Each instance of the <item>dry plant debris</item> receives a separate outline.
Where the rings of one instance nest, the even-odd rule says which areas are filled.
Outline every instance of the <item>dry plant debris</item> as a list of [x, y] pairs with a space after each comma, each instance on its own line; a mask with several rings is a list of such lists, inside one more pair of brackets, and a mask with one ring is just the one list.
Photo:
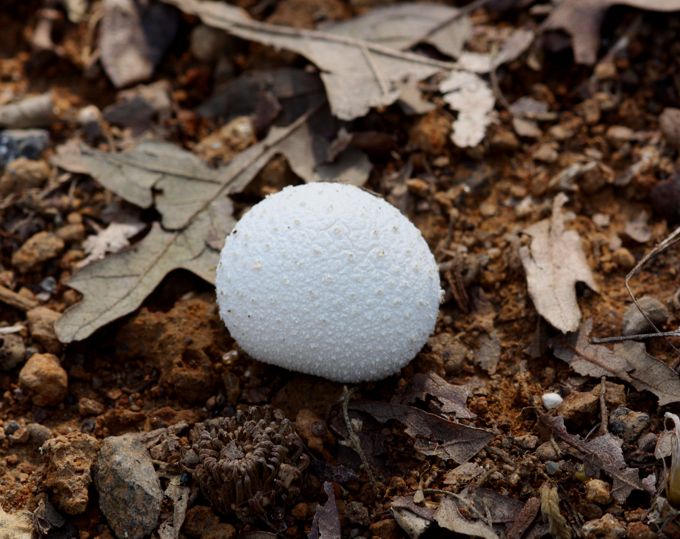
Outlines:
[[580, 235], [575, 231], [566, 229], [563, 207], [568, 199], [563, 193], [554, 198], [551, 218], [535, 223], [523, 231], [531, 237], [530, 247], [523, 246], [520, 250], [520, 255], [527, 277], [529, 293], [539, 314], [553, 326], [564, 333], [573, 332], [578, 329], [581, 315], [577, 300], [575, 286], [579, 282], [586, 283], [593, 291], [598, 289], [582, 248]]
[[555, 356], [569, 364], [572, 369], [582, 375], [598, 378], [605, 376], [612, 376], [631, 384], [639, 391], [649, 391], [657, 397], [660, 406], [680, 401], [680, 378], [675, 370], [647, 353], [644, 343], [629, 341], [615, 344], [611, 350], [604, 345], [591, 344], [589, 340], [593, 321], [587, 320], [577, 333], [564, 337], [556, 337], [551, 343]]
[[622, 450], [622, 441], [609, 433], [595, 437], [586, 442], [579, 437], [568, 433], [561, 417], [552, 417], [545, 415], [541, 417], [541, 422], [550, 428], [554, 436], [566, 442], [582, 458], [585, 465], [586, 474], [591, 477], [601, 470], [614, 479], [614, 487], [611, 493], [619, 503], [623, 503], [633, 490], [643, 490], [643, 484], [640, 480], [638, 470], [630, 467], [626, 464]]
[[[236, 7], [216, 2], [198, 2], [194, 0], [163, 0], [189, 13], [197, 15], [207, 24], [226, 31], [235, 36], [278, 48], [293, 51], [307, 58], [320, 69], [333, 115], [344, 120], [350, 120], [364, 115], [373, 107], [388, 105], [396, 101], [400, 94], [402, 81], [409, 77], [421, 80], [441, 70], [453, 67], [453, 63], [431, 59], [422, 55], [403, 51], [369, 41], [367, 37], [357, 38], [347, 35], [347, 27], [341, 27], [339, 32], [288, 28], [259, 22], [252, 19], [242, 10]], [[417, 28], [427, 35], [435, 24], [423, 29]], [[409, 41], [397, 44], [410, 45]]]
[[599, 43], [600, 28], [607, 10], [614, 5], [624, 5], [640, 9], [665, 12], [680, 11], [680, 1], [676, 0], [565, 0], [553, 11], [543, 25], [543, 29], [559, 29], [564, 30], [572, 36], [575, 60], [579, 63], [591, 65], [596, 62]]
[[278, 504], [285, 500], [289, 503], [295, 498], [304, 471], [308, 462], [301, 439], [297, 435], [292, 424], [280, 411], [262, 407], [253, 407], [247, 410], [239, 410], [235, 416], [212, 419], [196, 425], [191, 434], [191, 445], [183, 458], [183, 465], [192, 475], [199, 486], [206, 500], [218, 511], [225, 514], [234, 514], [244, 519], [263, 515], [269, 506]]

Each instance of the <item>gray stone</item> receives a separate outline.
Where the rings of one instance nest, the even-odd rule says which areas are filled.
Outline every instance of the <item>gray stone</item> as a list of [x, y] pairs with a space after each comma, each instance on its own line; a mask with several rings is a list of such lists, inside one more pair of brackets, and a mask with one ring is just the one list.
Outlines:
[[[634, 303], [628, 306], [624, 314], [622, 331], [623, 335], [632, 335], [649, 332], [653, 329], [645, 317]], [[658, 326], [664, 325], [669, 317], [669, 312], [665, 305], [659, 300], [651, 296], [642, 296], [638, 301], [639, 306], [647, 315], [651, 321]]]
[[105, 438], [97, 459], [95, 477], [95, 484], [99, 494], [100, 507], [115, 535], [120, 539], [142, 539], [153, 532], [156, 528], [160, 513], [163, 494], [160, 483], [147, 450], [139, 441], [138, 436], [131, 434]]
[[16, 334], [5, 334], [0, 336], [0, 370], [8, 371], [20, 365], [24, 360], [26, 356], [26, 350], [24, 341], [22, 337]]
[[41, 129], [10, 129], [0, 132], [0, 171], [11, 161], [20, 157], [24, 157], [30, 159], [38, 159], [41, 154], [49, 144], [49, 135], [48, 131]]
[[640, 435], [650, 424], [650, 417], [648, 414], [631, 410], [625, 407], [619, 407], [612, 412], [609, 419], [609, 429], [613, 434], [622, 436], [625, 441], [632, 442], [636, 440]]

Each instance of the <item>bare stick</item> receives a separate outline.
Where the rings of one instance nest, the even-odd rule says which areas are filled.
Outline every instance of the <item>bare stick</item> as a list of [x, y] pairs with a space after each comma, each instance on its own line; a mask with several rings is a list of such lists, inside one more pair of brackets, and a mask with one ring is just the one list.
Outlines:
[[[625, 282], [626, 288], [634, 303], [650, 325], [657, 333], [662, 333], [659, 329], [646, 313], [640, 306], [635, 295], [632, 290], [630, 285], [630, 281], [641, 269], [649, 260], [671, 246], [680, 241], [680, 227], [678, 227], [662, 241], [651, 251], [642, 258], [630, 272], [626, 275]], [[680, 349], [670, 343], [671, 346], [679, 355], [678, 359], [673, 362], [672, 367], [675, 369], [680, 361]]]
[[348, 410], [349, 405], [349, 401], [356, 388], [348, 389], [347, 386], [343, 386], [342, 407], [343, 415], [348, 434], [348, 439], [352, 448], [356, 451], [359, 456], [366, 471], [375, 494], [377, 495], [378, 493], [377, 483], [371, 466], [361, 445], [360, 440], [353, 428]]

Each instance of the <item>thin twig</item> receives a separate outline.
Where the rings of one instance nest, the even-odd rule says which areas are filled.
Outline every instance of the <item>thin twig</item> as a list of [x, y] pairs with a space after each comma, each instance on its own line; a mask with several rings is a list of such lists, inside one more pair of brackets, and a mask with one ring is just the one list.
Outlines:
[[347, 386], [343, 386], [342, 405], [343, 416], [348, 433], [348, 439], [352, 447], [358, 454], [366, 471], [375, 494], [378, 494], [377, 482], [374, 475], [373, 470], [361, 445], [360, 440], [353, 428], [348, 410], [350, 398], [356, 390], [354, 387], [348, 390]]
[[4, 303], [20, 310], [25, 311], [31, 310], [39, 305], [38, 301], [21, 295], [1, 285], [0, 286], [0, 303]]
[[[626, 275], [625, 282], [625, 286], [634, 303], [639, 310], [656, 333], [662, 333], [639, 304], [636, 297], [631, 288], [630, 281], [641, 269], [649, 260], [671, 246], [680, 241], [680, 226], [671, 233], [652, 250], [642, 258], [630, 272]], [[680, 350], [670, 342], [669, 344], [679, 356], [672, 364], [672, 368], [676, 368], [680, 362]]]
[[600, 338], [594, 338], [590, 340], [590, 344], [602, 344], [615, 343], [633, 340], [638, 340], [662, 337], [680, 337], [680, 330], [654, 333], [635, 334], [631, 335], [616, 336]]
[[599, 398], [600, 410], [601, 421], [599, 430], [599, 434], [603, 435], [607, 434], [608, 430], [608, 412], [606, 404], [606, 385], [605, 387], [606, 377], [602, 375], [601, 380], [601, 385]]
[[468, 15], [473, 11], [482, 7], [487, 4], [490, 0], [476, 0], [458, 9], [456, 13], [444, 19], [438, 24], [430, 30], [426, 36], [430, 36], [444, 28], [458, 19]]

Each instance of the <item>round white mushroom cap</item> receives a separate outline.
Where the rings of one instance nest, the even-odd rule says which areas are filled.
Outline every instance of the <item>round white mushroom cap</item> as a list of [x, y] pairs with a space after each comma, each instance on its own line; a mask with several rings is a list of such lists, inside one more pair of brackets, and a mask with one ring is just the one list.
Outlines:
[[225, 241], [217, 271], [216, 286], [220, 313], [232, 336], [247, 353], [260, 361], [342, 382], [356, 382], [380, 379], [398, 371], [416, 355], [434, 329], [441, 295], [438, 266], [419, 230], [393, 206], [357, 187], [334, 183], [312, 183], [288, 188], [266, 198], [243, 216]]

